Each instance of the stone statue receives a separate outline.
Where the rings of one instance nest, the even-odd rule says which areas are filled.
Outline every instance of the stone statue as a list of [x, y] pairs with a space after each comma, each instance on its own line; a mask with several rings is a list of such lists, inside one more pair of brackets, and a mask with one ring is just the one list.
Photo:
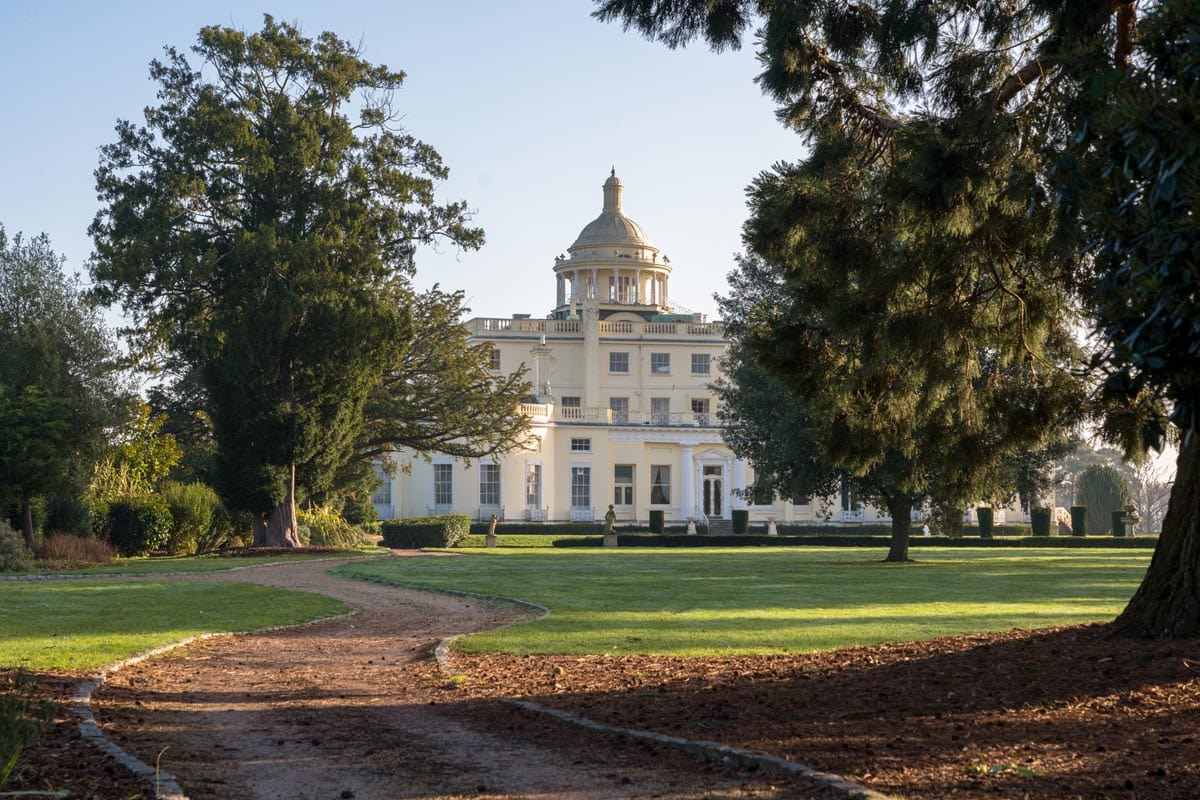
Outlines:
[[615, 532], [616, 513], [612, 504], [610, 504], [604, 518], [604, 533], [611, 533]]

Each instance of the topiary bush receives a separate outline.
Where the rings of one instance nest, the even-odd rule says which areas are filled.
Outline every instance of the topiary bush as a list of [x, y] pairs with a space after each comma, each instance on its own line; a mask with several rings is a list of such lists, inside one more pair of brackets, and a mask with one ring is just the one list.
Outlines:
[[652, 533], [660, 534], [664, 532], [665, 526], [665, 512], [661, 509], [651, 509], [649, 512], [649, 528]]
[[119, 554], [126, 557], [144, 555], [151, 551], [163, 548], [170, 538], [172, 523], [171, 512], [166, 500], [158, 495], [141, 495], [122, 498], [112, 501], [109, 505], [106, 525], [108, 541]]
[[360, 547], [363, 543], [362, 532], [336, 513], [319, 508], [311, 510], [298, 510], [297, 515], [298, 523], [309, 528], [309, 544], [313, 546], [334, 547], [350, 549]]
[[197, 552], [201, 541], [210, 539], [210, 531], [217, 517], [221, 504], [216, 492], [205, 484], [197, 482], [188, 484], [170, 483], [164, 487], [163, 496], [170, 510], [172, 523], [165, 549], [172, 555], [190, 555]]
[[0, 572], [21, 572], [30, 570], [33, 566], [33, 554], [26, 548], [23, 536], [11, 528], [7, 520], [0, 518]]
[[731, 511], [732, 531], [736, 534], [747, 534], [749, 531], [749, 510], [745, 509], [734, 509]]
[[1087, 532], [1087, 507], [1080, 505], [1071, 505], [1070, 511], [1072, 534], [1078, 536], [1084, 536]]
[[468, 535], [470, 528], [470, 520], [468, 516], [451, 514], [389, 521], [380, 526], [384, 545], [391, 548], [406, 549], [418, 549], [424, 547], [455, 547]]
[[990, 507], [978, 507], [976, 511], [980, 535], [982, 539], [991, 539], [993, 534], [994, 520], [994, 509]]
[[1030, 509], [1031, 526], [1033, 537], [1046, 537], [1051, 535], [1051, 529], [1052, 511], [1050, 508], [1040, 507]]

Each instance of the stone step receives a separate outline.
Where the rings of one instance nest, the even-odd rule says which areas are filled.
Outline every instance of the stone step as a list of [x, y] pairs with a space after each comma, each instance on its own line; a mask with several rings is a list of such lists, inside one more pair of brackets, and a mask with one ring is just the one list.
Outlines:
[[733, 535], [732, 521], [727, 519], [717, 518], [709, 518], [708, 535]]

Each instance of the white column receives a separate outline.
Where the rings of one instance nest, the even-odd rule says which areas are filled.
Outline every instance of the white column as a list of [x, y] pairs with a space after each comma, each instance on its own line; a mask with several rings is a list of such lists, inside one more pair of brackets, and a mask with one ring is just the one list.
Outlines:
[[730, 458], [726, 458], [723, 465], [722, 486], [722, 517], [727, 519], [731, 518], [732, 482], [731, 478], [732, 474], [732, 464]]
[[591, 271], [591, 282], [590, 291], [588, 296], [593, 297], [599, 297], [598, 276], [598, 268], [593, 267]]
[[559, 307], [565, 304], [564, 295], [564, 277], [562, 273], [558, 273], [556, 276], [556, 307]]
[[695, 465], [693, 459], [693, 448], [689, 446], [683, 446], [681, 450], [680, 473], [679, 481], [680, 485], [680, 499], [681, 517], [695, 516], [695, 506], [694, 493], [696, 481], [695, 472]]
[[747, 506], [745, 495], [746, 483], [746, 462], [741, 458], [733, 460], [731, 481], [732, 483], [731, 489], [736, 492], [733, 496], [732, 504], [732, 508], [737, 509], [745, 509]]
[[632, 300], [633, 303], [637, 304], [641, 304], [641, 296], [642, 292], [641, 287], [641, 280], [642, 272], [639, 268], [634, 271], [634, 287], [633, 285], [634, 294]]
[[571, 297], [574, 302], [578, 302], [580, 298], [579, 289], [579, 271], [575, 269], [572, 273], [571, 288]]

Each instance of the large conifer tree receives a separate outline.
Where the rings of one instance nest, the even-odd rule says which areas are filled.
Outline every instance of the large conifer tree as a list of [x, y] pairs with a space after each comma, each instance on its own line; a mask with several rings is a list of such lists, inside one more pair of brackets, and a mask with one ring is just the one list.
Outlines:
[[[1197, 127], [1195, 54], [1199, 9], [1195, 0], [1168, 0], [1152, 5], [1143, 56], [1135, 57], [1137, 0], [1038, 1], [1018, 4], [904, 0], [843, 3], [826, 0], [598, 0], [597, 18], [616, 21], [676, 48], [702, 36], [713, 48], [737, 47], [755, 26], [764, 67], [758, 82], [779, 105], [779, 120], [812, 140], [854, 140], [869, 149], [865, 164], [887, 159], [909, 177], [889, 200], [915, 200], [954, 225], [961, 210], [972, 209], [979, 234], [963, 241], [968, 273], [977, 262], [1004, 264], [1013, 248], [1025, 249], [1031, 236], [1048, 237], [1042, 254], [1028, 253], [1027, 278], [997, 282], [1023, 311], [1034, 292], [1077, 289], [1108, 345], [1096, 362], [1107, 370], [1108, 430], [1129, 448], [1162, 443], [1165, 399], [1183, 433], [1175, 492], [1150, 571], [1120, 621], [1119, 630], [1132, 636], [1200, 636], [1200, 438], [1196, 437], [1195, 294], [1195, 175]], [[1010, 196], [1040, 215], [1057, 187], [1070, 199], [1056, 227], [991, 230], [992, 208], [977, 203], [980, 180], [1010, 183]], [[759, 230], [760, 241], [786, 246], [795, 235], [784, 207]], [[1064, 251], [1079, 250], [1081, 212], [1088, 240], [1099, 245], [1093, 274], [1085, 258], [1062, 270]], [[1001, 168], [1016, 155], [1026, 165], [1009, 179]], [[875, 399], [896, 389], [879, 383], [863, 390]], [[946, 324], [938, 341], [957, 336], [956, 324]], [[951, 260], [943, 261], [952, 279], [963, 275]], [[765, 221], [757, 210], [751, 228]]]
[[267, 16], [260, 33], [206, 26], [193, 49], [202, 62], [197, 68], [172, 47], [150, 66], [160, 104], [147, 109], [145, 126], [119, 122], [116, 142], [103, 148], [96, 183], [104, 205], [91, 228], [96, 247], [92, 270], [101, 296], [132, 313], [145, 352], [155, 352], [180, 373], [193, 373], [204, 387], [218, 448], [216, 470], [226, 501], [255, 515], [255, 544], [296, 545], [296, 468], [307, 464], [313, 483], [324, 483], [337, 468], [360, 453], [364, 401], [413, 338], [411, 316], [395, 300], [406, 292], [416, 246], [443, 237], [470, 249], [482, 244], [482, 232], [469, 226], [463, 203], [438, 204], [434, 185], [448, 173], [436, 151], [401, 130], [393, 100], [405, 75], [361, 60], [355, 47], [327, 32], [312, 40]]

